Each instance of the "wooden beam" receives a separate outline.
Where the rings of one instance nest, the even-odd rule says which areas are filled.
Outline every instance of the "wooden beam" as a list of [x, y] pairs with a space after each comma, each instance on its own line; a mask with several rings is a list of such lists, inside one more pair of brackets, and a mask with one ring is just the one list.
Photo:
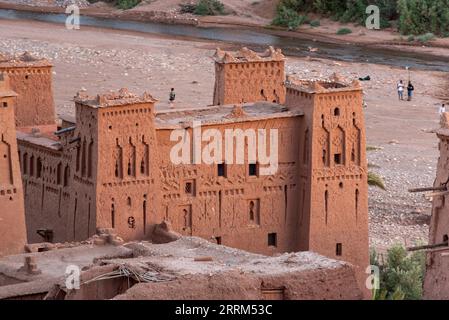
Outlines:
[[432, 191], [447, 191], [447, 186], [442, 186], [438, 187], [431, 187], [419, 188], [409, 189], [408, 192], [413, 193], [425, 192]]
[[444, 242], [436, 244], [428, 245], [427, 245], [412, 247], [407, 248], [407, 251], [416, 251], [430, 249], [442, 247], [446, 247], [448, 246], [448, 242], [446, 241]]

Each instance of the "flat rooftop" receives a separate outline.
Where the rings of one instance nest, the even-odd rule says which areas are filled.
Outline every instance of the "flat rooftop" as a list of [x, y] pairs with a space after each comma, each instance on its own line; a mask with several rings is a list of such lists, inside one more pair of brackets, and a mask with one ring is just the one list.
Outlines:
[[194, 121], [201, 121], [202, 125], [222, 124], [272, 119], [295, 117], [305, 115], [302, 111], [297, 109], [291, 110], [284, 106], [279, 104], [267, 102], [256, 102], [254, 103], [248, 103], [240, 105], [233, 105], [213, 106], [205, 108], [186, 109], [174, 110], [163, 110], [157, 111], [155, 120], [157, 129], [170, 129], [191, 127]]
[[21, 141], [44, 147], [55, 151], [59, 151], [62, 147], [57, 136], [54, 134], [57, 130], [57, 124], [53, 125], [43, 125], [39, 126], [23, 127], [17, 128], [16, 133], [17, 139]]
[[52, 67], [52, 65], [47, 59], [37, 58], [27, 51], [22, 54], [18, 55], [10, 55], [4, 54], [0, 52], [0, 68], [6, 68], [17, 67], [22, 68], [45, 67]]

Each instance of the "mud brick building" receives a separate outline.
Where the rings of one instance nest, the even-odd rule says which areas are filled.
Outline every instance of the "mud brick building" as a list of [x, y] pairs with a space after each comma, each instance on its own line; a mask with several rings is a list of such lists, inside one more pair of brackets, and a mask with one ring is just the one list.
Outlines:
[[52, 79], [52, 65], [45, 59], [39, 59], [34, 57], [28, 53], [15, 57], [8, 57], [0, 54], [0, 73], [5, 73], [9, 76], [11, 89], [18, 94], [15, 106], [16, 125], [19, 127], [55, 124], [55, 107], [53, 98]]
[[[94, 96], [80, 91], [74, 98], [76, 119], [63, 121], [58, 128], [53, 119], [54, 111], [34, 116], [31, 106], [25, 116], [20, 111], [20, 103], [16, 117], [20, 162], [25, 194], [25, 206], [28, 242], [58, 242], [83, 240], [93, 235], [97, 228], [112, 228], [126, 240], [146, 239], [156, 225], [167, 219], [180, 234], [201, 237], [219, 244], [269, 255], [280, 252], [310, 251], [354, 263], [360, 284], [364, 284], [364, 271], [369, 264], [368, 243], [367, 165], [365, 151], [365, 128], [362, 107], [362, 89], [357, 81], [348, 82], [335, 76], [327, 81], [299, 80], [285, 77], [284, 57], [280, 51], [270, 48], [260, 55], [244, 48], [236, 53], [218, 51], [214, 54], [216, 75], [214, 106], [187, 110], [155, 110], [156, 101], [150, 94], [136, 95], [124, 89]], [[179, 142], [171, 138], [174, 131], [184, 130], [191, 137], [195, 135], [195, 124], [200, 120], [203, 133], [210, 129], [220, 132], [224, 142], [227, 128], [237, 132], [232, 152], [244, 150], [247, 155], [251, 147], [249, 131], [278, 131], [277, 169], [268, 175], [261, 174], [262, 164], [247, 157], [243, 163], [227, 162], [224, 152], [216, 164], [197, 163], [192, 155], [190, 163], [173, 163], [170, 154]], [[19, 85], [37, 86], [36, 81], [49, 90], [33, 91], [33, 100], [44, 102], [42, 110], [53, 109], [50, 69], [29, 78], [30, 84], [17, 80], [15, 91], [20, 95], [32, 94]], [[21, 72], [21, 64], [2, 62], [3, 67], [11, 73]], [[30, 126], [29, 118], [37, 121]], [[201, 147], [208, 145], [203, 139]]]
[[25, 217], [22, 184], [18, 154], [14, 116], [14, 105], [16, 101], [17, 94], [10, 89], [8, 75], [0, 73], [0, 236], [0, 257], [2, 256], [21, 252], [26, 242]]

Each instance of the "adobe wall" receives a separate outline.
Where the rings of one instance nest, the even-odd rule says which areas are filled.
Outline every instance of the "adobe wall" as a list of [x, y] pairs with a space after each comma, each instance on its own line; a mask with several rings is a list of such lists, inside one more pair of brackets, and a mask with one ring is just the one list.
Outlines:
[[156, 282], [137, 284], [122, 294], [115, 297], [114, 300], [346, 300], [357, 300], [361, 299], [360, 291], [355, 280], [353, 270], [348, 267], [331, 270], [319, 270], [277, 275], [271, 277], [246, 274], [236, 271], [210, 275], [191, 275], [167, 282]]
[[0, 209], [0, 232], [1, 236], [0, 247], [0, 256], [18, 253], [23, 251], [26, 240], [24, 202], [18, 155], [17, 151], [16, 132], [14, 122], [14, 106], [16, 95], [10, 88], [8, 81], [7, 76], [0, 73]]
[[55, 107], [53, 98], [52, 77], [52, 66], [47, 60], [34, 58], [26, 53], [20, 56], [6, 60], [0, 56], [0, 72], [4, 72], [8, 74], [10, 78], [11, 89], [15, 91], [18, 95], [16, 105], [16, 126], [20, 127], [29, 126], [46, 125], [55, 123]]
[[308, 228], [308, 249], [332, 258], [347, 261], [358, 267], [358, 275], [361, 286], [364, 286], [366, 278], [365, 270], [369, 264], [368, 223], [368, 190], [367, 179], [366, 142], [364, 119], [362, 108], [362, 89], [355, 84], [345, 88], [332, 88], [328, 89], [311, 84], [313, 90], [309, 92], [302, 92], [291, 88], [287, 90], [287, 105], [306, 105], [304, 110], [307, 123], [304, 136], [303, 170], [310, 183], [310, 194], [305, 196], [310, 200], [310, 205], [304, 206], [310, 208], [308, 225], [302, 225], [301, 229]]
[[270, 47], [265, 54], [259, 55], [250, 50], [243, 48], [234, 55], [228, 52], [224, 52], [218, 49], [214, 56], [215, 60], [215, 82], [213, 104], [218, 105], [264, 101], [273, 102], [283, 104], [285, 101], [285, 59], [280, 51], [276, 51]]
[[[433, 249], [427, 251], [426, 268], [426, 272], [424, 282], [424, 291], [423, 293], [424, 299], [449, 299], [449, 258], [447, 246]], [[441, 195], [434, 195], [433, 200], [432, 215], [429, 233], [429, 245], [444, 243], [447, 239], [449, 234], [449, 207], [446, 193]], [[441, 187], [446, 185], [449, 178], [449, 128], [448, 124], [449, 114], [445, 113], [442, 118], [442, 128], [437, 131], [437, 135], [439, 139], [439, 149], [440, 155], [438, 161], [434, 187]]]
[[[24, 133], [19, 130], [18, 138], [20, 163], [25, 195], [25, 205], [28, 240], [30, 243], [47, 241], [52, 242], [62, 242], [68, 240], [67, 233], [67, 224], [71, 193], [69, 188], [72, 184], [70, 174], [71, 156], [56, 148], [30, 142]], [[52, 235], [51, 239], [46, 239], [37, 233], [38, 230], [52, 230]]]
[[157, 215], [160, 193], [160, 176], [159, 163], [162, 158], [169, 155], [160, 153], [157, 147], [156, 131], [154, 124], [154, 101], [145, 102], [107, 108], [100, 108], [98, 115], [98, 167], [93, 169], [96, 174], [97, 185], [96, 190], [98, 196], [96, 208], [98, 212], [96, 222], [98, 227], [114, 228], [123, 239], [128, 240], [148, 238], [154, 224], [159, 223], [163, 220]]
[[[158, 211], [160, 220], [165, 219], [170, 221], [174, 230], [184, 235], [197, 236], [229, 246], [259, 253], [268, 254], [295, 250], [297, 241], [297, 232], [296, 228], [299, 205], [297, 194], [301, 191], [297, 184], [298, 176], [298, 137], [302, 122], [300, 117], [274, 119], [240, 122], [228, 124], [203, 125], [202, 130], [217, 129], [223, 138], [222, 145], [225, 145], [224, 136], [227, 129], [253, 130], [264, 129], [268, 130], [277, 129], [279, 134], [279, 167], [276, 174], [268, 176], [258, 175], [250, 177], [248, 159], [242, 164], [225, 164], [225, 176], [217, 176], [218, 164], [173, 165], [168, 156], [172, 148], [176, 142], [170, 141], [171, 130], [157, 130], [160, 160], [162, 200]], [[277, 242], [276, 246], [268, 246], [268, 234], [276, 234]], [[193, 183], [194, 193], [187, 193], [185, 189], [186, 183]], [[248, 154], [247, 144], [244, 148], [244, 154]], [[233, 150], [234, 156], [237, 146], [235, 142]], [[208, 142], [203, 142], [202, 147], [206, 146]], [[191, 127], [188, 132], [193, 136]], [[221, 162], [225, 163], [224, 154]]]
[[[279, 170], [273, 175], [249, 175], [250, 165], [247, 158], [244, 164], [224, 164], [223, 175], [219, 177], [217, 164], [173, 164], [170, 160], [170, 152], [177, 141], [169, 141], [172, 129], [186, 127], [192, 137], [191, 118], [195, 116], [195, 111], [188, 111], [173, 120], [174, 126], [157, 126], [155, 117], [154, 100], [148, 93], [140, 97], [129, 93], [126, 89], [92, 98], [81, 92], [75, 97], [76, 115], [76, 129], [66, 123], [58, 141], [51, 142], [55, 137], [49, 131], [47, 139], [24, 132], [19, 139], [23, 178], [25, 183], [28, 232], [31, 242], [39, 242], [43, 239], [35, 233], [37, 229], [52, 229], [54, 234], [53, 241], [83, 240], [94, 234], [96, 228], [113, 228], [124, 240], [146, 239], [156, 224], [168, 219], [175, 231], [185, 235], [194, 235], [222, 244], [264, 254], [287, 251], [312, 250], [330, 257], [348, 261], [359, 267], [357, 275], [364, 287], [365, 269], [369, 264], [368, 247], [367, 174], [365, 148], [365, 129], [362, 108], [362, 90], [356, 83], [343, 84], [336, 80], [321, 84], [314, 82], [287, 85], [286, 106], [293, 110], [301, 110], [304, 115], [284, 116], [277, 114], [267, 117], [262, 111], [259, 117], [245, 118], [245, 114], [234, 116], [235, 120], [229, 121], [228, 115], [217, 116], [210, 122], [203, 123], [203, 129], [217, 129], [225, 138], [225, 129], [277, 129], [279, 133]], [[280, 52], [270, 49], [266, 55], [256, 55], [245, 50], [234, 56], [221, 52], [216, 59], [236, 77], [245, 79], [238, 87], [256, 87], [250, 72], [259, 70], [263, 81], [274, 81], [285, 90], [283, 69], [284, 59]], [[226, 98], [241, 89], [236, 88], [222, 95]], [[227, 72], [217, 74], [217, 81], [222, 81]], [[254, 96], [248, 95], [250, 100], [261, 100]], [[275, 71], [282, 66], [281, 75]], [[227, 109], [222, 105], [217, 111]], [[226, 88], [227, 84], [215, 88]], [[34, 171], [30, 172], [31, 163]]]

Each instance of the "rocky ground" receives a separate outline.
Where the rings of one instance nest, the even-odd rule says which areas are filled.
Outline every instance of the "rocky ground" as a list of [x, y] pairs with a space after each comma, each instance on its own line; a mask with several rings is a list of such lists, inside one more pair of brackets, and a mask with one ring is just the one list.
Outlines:
[[[413, 187], [432, 186], [438, 154], [436, 136], [428, 132], [438, 126], [438, 105], [444, 97], [443, 92], [446, 84], [443, 73], [435, 72], [413, 71], [411, 76], [415, 86], [416, 99], [412, 102], [398, 101], [396, 95], [396, 81], [401, 78], [407, 80], [406, 70], [385, 66], [360, 63], [346, 63], [320, 59], [288, 57], [287, 62], [287, 73], [303, 78], [323, 78], [335, 72], [349, 78], [371, 75], [372, 80], [363, 83], [366, 96], [367, 109], [365, 108], [368, 144], [381, 148], [368, 153], [370, 169], [384, 177], [387, 191], [371, 188], [369, 204], [370, 216], [370, 243], [377, 248], [385, 248], [397, 242], [408, 245], [427, 241], [430, 202], [420, 194], [410, 194], [406, 190]], [[212, 100], [214, 69], [211, 57], [216, 46], [227, 48], [227, 44], [158, 37], [137, 33], [97, 29], [84, 27], [78, 31], [67, 30], [61, 26], [38, 22], [12, 21], [0, 20], [0, 51], [15, 53], [26, 50], [51, 60], [55, 66], [54, 80], [55, 98], [59, 114], [74, 114], [72, 99], [76, 91], [85, 88], [92, 94], [122, 87], [126, 87], [138, 93], [147, 90], [160, 100], [158, 108], [166, 108], [169, 88], [176, 87], [178, 108], [209, 105]]]

